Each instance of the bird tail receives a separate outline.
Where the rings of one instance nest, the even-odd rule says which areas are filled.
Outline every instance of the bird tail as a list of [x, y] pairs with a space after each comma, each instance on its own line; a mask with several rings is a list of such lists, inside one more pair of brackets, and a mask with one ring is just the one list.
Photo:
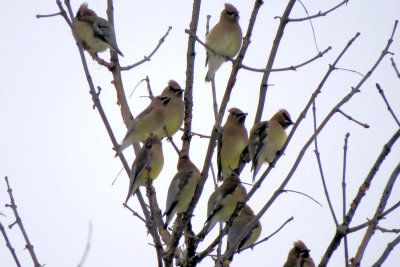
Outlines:
[[212, 230], [215, 225], [217, 221], [216, 221], [213, 219], [209, 220], [211, 221], [207, 221], [205, 225], [201, 231], [198, 235], [199, 238], [204, 239], [205, 236]]
[[253, 170], [253, 180], [252, 180], [254, 184], [256, 176], [261, 166], [261, 164], [259, 164], [258, 160], [253, 160], [251, 170]]
[[213, 56], [210, 56], [208, 63], [209, 66], [207, 74], [205, 78], [206, 83], [207, 82], [211, 81], [214, 77], [216, 72], [225, 61], [225, 58], [215, 55], [211, 55]]

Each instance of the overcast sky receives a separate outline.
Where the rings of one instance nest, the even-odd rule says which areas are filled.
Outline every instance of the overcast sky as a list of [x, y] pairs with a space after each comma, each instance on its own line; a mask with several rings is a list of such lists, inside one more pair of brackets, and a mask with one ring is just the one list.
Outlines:
[[[0, 200], [1, 224], [10, 225], [14, 219], [11, 210], [3, 205], [9, 201], [3, 177], [8, 175], [20, 214], [40, 263], [49, 266], [77, 266], [86, 246], [89, 221], [93, 224], [91, 247], [85, 266], [156, 266], [156, 255], [143, 223], [122, 207], [128, 188], [128, 177], [123, 171], [115, 183], [111, 185], [123, 165], [114, 156], [111, 143], [99, 116], [93, 105], [77, 48], [67, 25], [61, 16], [36, 20], [35, 15], [59, 12], [54, 0], [31, 1], [0, 1], [2, 33], [0, 48], [1, 73], [0, 102], [1, 139], [0, 144]], [[332, 62], [358, 31], [361, 35], [339, 63], [337, 67], [354, 70], [364, 75], [377, 60], [392, 31], [395, 20], [400, 18], [400, 1], [353, 0], [327, 16], [313, 20], [317, 44], [321, 51], [332, 45], [331, 51], [323, 57], [296, 71], [272, 73], [262, 120], [269, 119], [279, 108], [286, 108], [295, 121]], [[398, 128], [375, 87], [375, 83], [380, 83], [395, 113], [400, 117], [400, 82], [391, 65], [390, 56], [400, 65], [400, 33], [398, 29], [390, 50], [395, 56], [388, 55], [361, 89], [342, 109], [351, 116], [371, 126], [366, 130], [337, 113], [318, 137], [323, 168], [335, 211], [340, 221], [342, 217], [341, 185], [344, 135], [349, 132], [347, 179], [347, 198], [350, 202], [385, 144]], [[187, 36], [184, 32], [191, 19], [192, 1], [185, 0], [155, 1], [114, 1], [116, 35], [118, 44], [125, 57], [120, 59], [121, 65], [132, 64], [150, 53], [169, 26], [173, 27], [165, 42], [150, 61], [122, 75], [126, 93], [130, 94], [137, 83], [148, 75], [154, 94], [160, 94], [170, 78], [185, 86]], [[267, 242], [236, 256], [231, 266], [282, 266], [294, 241], [303, 240], [309, 248], [314, 261], [318, 263], [334, 235], [335, 227], [326, 202], [312, 145], [307, 152], [287, 187], [310, 195], [321, 203], [323, 208], [301, 195], [289, 193], [281, 195], [261, 219], [263, 229], [261, 238], [271, 234], [289, 217], [294, 216], [294, 220]], [[279, 21], [275, 16], [281, 16], [288, 1], [265, 1], [259, 13], [244, 64], [259, 68], [265, 67]], [[274, 169], [249, 203], [256, 213], [260, 210], [286, 176], [301, 149], [313, 132], [311, 110]], [[318, 54], [309, 21], [288, 24], [273, 67], [285, 67], [301, 63]], [[214, 124], [210, 84], [205, 83], [205, 50], [196, 43], [193, 125], [193, 131], [209, 135]], [[94, 84], [102, 88], [100, 98], [118, 140], [122, 140], [126, 130], [121, 118], [110, 73], [86, 55]], [[262, 74], [240, 69], [228, 108], [237, 107], [250, 114], [245, 122], [248, 130], [252, 127], [257, 106], [259, 88]], [[333, 106], [363, 78], [355, 72], [337, 70], [330, 77], [316, 101], [319, 124]], [[375, 178], [351, 225], [355, 226], [372, 218], [387, 180], [400, 158], [400, 144], [396, 144]], [[167, 189], [176, 170], [177, 156], [170, 144], [164, 141], [165, 166], [155, 183], [160, 208], [164, 211]], [[395, 238], [394, 234], [377, 232], [365, 254], [361, 266], [369, 266], [376, 261], [388, 243]], [[211, 14], [211, 27], [217, 22], [225, 1], [202, 0], [198, 36], [204, 40], [206, 15]], [[213, 191], [212, 179], [208, 179], [193, 218], [194, 231], [199, 232], [206, 218], [205, 210], [208, 198]], [[30, 257], [17, 227], [6, 231], [23, 266], [31, 266]], [[135, 116], [148, 105], [146, 86], [142, 82], [128, 101]], [[193, 137], [190, 156], [201, 170], [208, 140]], [[239, 11], [242, 30], [246, 31], [254, 1], [231, 0]], [[216, 75], [218, 102], [222, 99], [232, 64], [225, 63]], [[304, 1], [310, 15], [329, 9], [341, 1]], [[0, 266], [15, 266], [4, 242], [0, 241]], [[390, 214], [380, 225], [389, 228], [399, 228], [400, 209]], [[349, 255], [354, 257], [364, 231], [349, 236]], [[106, 17], [106, 1], [90, 1], [89, 5], [99, 16]], [[344, 266], [342, 245], [331, 258], [330, 266]], [[400, 261], [400, 248], [396, 247], [384, 266], [397, 266]], [[387, 207], [399, 201], [400, 185], [396, 183]], [[290, 18], [306, 17], [301, 5], [296, 2]], [[250, 166], [246, 166], [241, 176], [242, 181], [251, 183]], [[199, 247], [204, 249], [217, 233], [215, 228]], [[131, 198], [129, 206], [141, 211], [136, 198]], [[133, 152], [129, 149], [124, 153], [130, 164], [134, 159]], [[212, 260], [206, 259], [199, 266], [212, 266]], [[74, 13], [82, 2], [72, 1]], [[181, 132], [173, 137], [179, 148]], [[99, 55], [108, 60], [108, 52]]]

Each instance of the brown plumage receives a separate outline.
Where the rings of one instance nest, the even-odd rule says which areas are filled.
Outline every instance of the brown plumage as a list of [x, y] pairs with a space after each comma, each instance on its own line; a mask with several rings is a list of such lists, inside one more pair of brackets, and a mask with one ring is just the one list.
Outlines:
[[308, 248], [306, 246], [302, 241], [298, 240], [298, 241], [294, 242], [293, 248], [289, 251], [287, 260], [283, 267], [315, 267], [315, 265], [311, 257], [310, 257]]

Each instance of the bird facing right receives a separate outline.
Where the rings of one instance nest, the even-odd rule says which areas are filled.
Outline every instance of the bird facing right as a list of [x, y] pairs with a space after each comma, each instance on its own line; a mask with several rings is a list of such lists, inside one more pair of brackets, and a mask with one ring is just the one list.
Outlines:
[[281, 109], [268, 121], [264, 121], [256, 123], [252, 128], [250, 133], [249, 142], [249, 152], [251, 160], [252, 160], [253, 180], [254, 181], [257, 174], [262, 165], [266, 161], [269, 163], [271, 163], [282, 148], [285, 142], [286, 142], [287, 136], [285, 131], [289, 126], [293, 124], [289, 114], [285, 109]]
[[238, 167], [241, 154], [248, 144], [248, 136], [247, 131], [244, 124], [247, 114], [237, 108], [232, 108], [228, 110], [230, 113], [218, 139], [217, 153], [218, 173], [218, 181], [222, 181], [226, 177], [230, 175], [230, 173]]
[[235, 172], [232, 172], [230, 176], [226, 177], [223, 182], [213, 193], [208, 200], [207, 217], [204, 228], [202, 230], [198, 235], [200, 238], [204, 238], [205, 235], [210, 232], [217, 222], [224, 222], [228, 221], [234, 212], [238, 203], [244, 201], [247, 194], [246, 190], [242, 184], [238, 176]]
[[76, 29], [78, 34], [82, 40], [83, 45], [86, 50], [94, 57], [98, 52], [104, 52], [108, 47], [122, 56], [123, 56], [122, 52], [119, 49], [116, 42], [115, 32], [113, 27], [111, 23], [104, 19], [98, 16], [93, 10], [88, 8], [88, 3], [83, 3], [78, 10], [76, 14], [75, 21]]
[[294, 247], [289, 251], [287, 260], [283, 267], [315, 267], [315, 265], [312, 258], [310, 257], [309, 252], [309, 251], [306, 246], [302, 241], [298, 240], [299, 241], [294, 242]]
[[131, 145], [135, 142], [142, 142], [146, 140], [151, 133], [156, 134], [164, 127], [166, 119], [166, 107], [170, 101], [170, 97], [156, 96], [158, 97], [154, 97], [148, 107], [144, 110], [134, 119], [127, 132], [122, 142], [115, 148], [116, 152], [116, 155], [118, 155], [126, 148]]
[[[207, 82], [211, 81], [214, 77], [215, 73], [219, 68], [226, 60], [225, 56], [232, 58], [238, 53], [242, 43], [242, 32], [238, 21], [239, 19], [239, 12], [233, 5], [225, 3], [225, 9], [221, 13], [219, 22], [212, 28], [210, 32], [206, 37], [206, 45], [211, 48], [214, 52], [207, 50], [207, 56], [206, 65], [209, 65], [208, 71], [205, 79]], [[218, 55], [214, 54], [215, 51]]]

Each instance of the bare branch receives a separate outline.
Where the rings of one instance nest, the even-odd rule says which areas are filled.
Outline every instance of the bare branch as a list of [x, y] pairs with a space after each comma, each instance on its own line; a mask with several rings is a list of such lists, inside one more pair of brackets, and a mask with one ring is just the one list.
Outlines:
[[338, 112], [348, 119], [365, 128], [369, 128], [370, 127], [367, 123], [363, 123], [357, 120], [356, 120], [347, 114], [343, 112], [343, 111], [339, 109]]
[[[344, 141], [343, 154], [343, 166], [342, 185], [342, 197], [343, 209], [342, 216], [343, 216], [342, 220], [345, 221], [346, 207], [346, 178], [346, 169], [347, 157], [348, 139], [351, 133], [346, 133]], [[344, 246], [345, 266], [347, 267], [349, 266], [349, 262], [348, 245], [347, 236], [345, 236], [344, 239]]]
[[396, 233], [396, 234], [400, 233], [400, 229], [388, 229], [381, 227], [378, 225], [374, 227], [376, 228], [374, 229], [378, 230], [383, 233]]
[[62, 15], [62, 12], [58, 12], [56, 13], [43, 15], [39, 14], [36, 15], [36, 18], [40, 19], [41, 18], [45, 18], [52, 17], [60, 15]]
[[351, 72], [355, 73], [363, 77], [364, 75], [361, 73], [355, 70], [344, 68], [340, 68], [338, 67], [335, 69], [349, 72]]
[[[381, 153], [370, 172], [362, 186], [361, 186], [357, 195], [353, 201], [350, 209], [347, 214], [344, 222], [343, 223], [343, 227], [337, 229], [335, 234], [331, 242], [321, 260], [318, 267], [322, 267], [327, 265], [331, 256], [336, 249], [339, 245], [345, 233], [342, 229], [348, 227], [351, 221], [360, 202], [369, 186], [372, 179], [373, 178], [382, 162], [390, 150], [390, 146], [387, 144], [384, 148], [383, 152]], [[393, 37], [397, 27], [398, 22], [396, 20], [390, 37], [385, 48], [383, 50], [380, 56], [372, 68], [367, 73], [363, 78], [358, 86], [351, 91], [358, 90], [358, 87], [362, 85], [370, 76], [379, 64], [384, 57], [388, 54], [389, 48], [393, 41]], [[395, 133], [395, 134], [389, 142], [390, 143], [391, 141], [395, 142], [400, 134], [400, 130]]]
[[11, 229], [12, 225], [17, 224], [23, 236], [26, 243], [26, 248], [29, 252], [35, 267], [41, 267], [41, 266], [38, 261], [37, 257], [34, 251], [34, 248], [30, 241], [22, 222], [21, 218], [17, 210], [17, 206], [14, 199], [12, 192], [12, 190], [9, 184], [8, 178], [6, 175], [5, 179], [7, 186], [7, 191], [9, 195], [10, 199], [10, 204], [6, 204], [6, 207], [10, 207], [13, 211], [16, 220], [14, 224], [10, 225], [9, 228]]
[[351, 265], [354, 266], [359, 266], [364, 254], [366, 248], [370, 240], [374, 234], [377, 225], [379, 221], [378, 217], [382, 214], [386, 205], [390, 195], [395, 182], [397, 178], [400, 173], [400, 161], [392, 173], [388, 181], [384, 190], [379, 204], [378, 205], [374, 216], [373, 223], [370, 224], [366, 232], [354, 259]]
[[398, 78], [400, 79], [400, 73], [393, 58], [391, 58], [391, 63], [394, 70]]
[[[330, 199], [326, 183], [322, 166], [322, 163], [320, 157], [320, 153], [318, 149], [318, 145], [317, 136], [315, 136], [314, 140], [314, 144], [315, 150], [314, 150], [316, 157], [320, 174], [321, 180], [323, 185], [325, 196], [327, 200], [330, 211], [334, 222], [337, 228], [338, 224], [339, 225]], [[316, 110], [315, 101], [313, 101], [312, 109], [313, 115], [313, 121], [314, 133], [315, 133], [317, 129], [316, 116]]]
[[400, 123], [393, 111], [389, 103], [386, 98], [383, 90], [379, 84], [377, 83], [376, 82], [376, 86], [378, 90], [378, 91], [382, 97], [387, 107], [387, 108], [396, 122], [399, 127], [400, 127]]
[[7, 248], [10, 250], [10, 254], [11, 253], [17, 267], [21, 267], [21, 265], [19, 261], [15, 252], [15, 250], [12, 246], [9, 240], [6, 232], [4, 227], [0, 222], [0, 230], [6, 243]]
[[[279, 26], [276, 33], [267, 63], [266, 68], [267, 70], [272, 68], [278, 49], [280, 42], [282, 38], [285, 27], [287, 24], [289, 15], [296, 1], [297, 0], [290, 0], [286, 7], [281, 19]], [[261, 83], [260, 88], [258, 105], [257, 110], [255, 117], [254, 123], [259, 122], [262, 116], [268, 86], [268, 82], [270, 73], [270, 71], [264, 73]]]
[[[312, 21], [311, 19], [307, 20], [309, 21], [312, 31], [313, 35], [314, 43], [318, 52], [320, 52], [320, 50], [319, 50], [316, 38], [315, 32]], [[299, 0], [299, 2], [303, 8], [307, 16], [309, 17], [309, 14], [307, 9], [301, 0]]]
[[[314, 61], [319, 58], [323, 57], [325, 54], [331, 50], [331, 46], [327, 47], [324, 51], [320, 52], [315, 56], [299, 64], [286, 67], [270, 69], [266, 68], [256, 68], [247, 66], [241, 63], [237, 65], [241, 68], [254, 72], [262, 72], [260, 73], [275, 72], [288, 71], [292, 70], [293, 71], [297, 71], [297, 69], [302, 67]], [[229, 57], [218, 53], [213, 49], [208, 46], [189, 30], [185, 29], [185, 33], [195, 37], [196, 41], [198, 42], [208, 50], [209, 50], [213, 53], [224, 58], [228, 61], [235, 63], [235, 59]]]
[[283, 189], [283, 193], [295, 193], [305, 196], [313, 201], [321, 207], [323, 207], [322, 204], [312, 197], [304, 193], [298, 191], [285, 189], [284, 191]]
[[400, 235], [393, 240], [393, 241], [388, 244], [385, 250], [380, 257], [372, 266], [373, 267], [380, 267], [387, 258], [395, 246], [397, 246], [400, 242]]
[[165, 40], [172, 28], [172, 26], [169, 26], [166, 33], [165, 33], [159, 41], [157, 45], [149, 55], [144, 57], [143, 59], [133, 64], [128, 66], [122, 67], [119, 69], [122, 71], [130, 70], [146, 62], [151, 60], [151, 58], [157, 51]]
[[289, 22], [298, 22], [302, 21], [309, 20], [320, 17], [325, 16], [338, 8], [343, 5], [346, 4], [350, 0], [345, 0], [340, 3], [332, 8], [328, 10], [323, 12], [319, 11], [317, 14], [303, 18], [295, 18], [293, 19], [289, 18]]
[[[211, 136], [198, 133], [192, 132], [190, 132], [189, 135], [192, 136], [197, 136], [201, 138], [209, 138], [207, 139], [211, 138]], [[184, 129], [182, 128], [178, 129], [181, 131], [184, 131]]]
[[279, 232], [284, 226], [293, 220], [294, 220], [294, 217], [292, 216], [283, 223], [278, 229], [268, 236], [260, 240], [255, 243], [250, 247], [248, 247], [234, 253], [239, 253], [250, 248], [252, 248], [252, 249], [256, 246], [262, 243], [267, 241], [273, 236]]
[[146, 220], [135, 211], [131, 208], [125, 203], [124, 202], [123, 206], [128, 209], [128, 210], [132, 212], [133, 215], [137, 217], [147, 225], [147, 224]]
[[83, 266], [86, 259], [87, 258], [90, 247], [91, 238], [92, 234], [92, 224], [93, 223], [89, 222], [89, 226], [87, 242], [84, 252], [84, 253], [78, 265], [78, 267], [82, 267]]

